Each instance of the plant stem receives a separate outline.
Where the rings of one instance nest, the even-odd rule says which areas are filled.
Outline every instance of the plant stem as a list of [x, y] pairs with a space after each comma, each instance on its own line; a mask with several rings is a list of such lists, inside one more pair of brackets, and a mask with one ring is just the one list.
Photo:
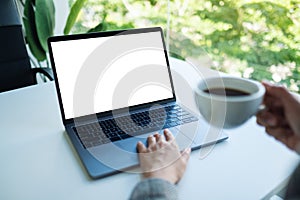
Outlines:
[[38, 68], [37, 64], [35, 62], [31, 56], [29, 56], [31, 63], [35, 66], [33, 67]]
[[[40, 74], [40, 76], [44, 83], [45, 81], [46, 83], [46, 79], [44, 75], [42, 74]], [[38, 61], [38, 64], [40, 68], [43, 68], [40, 61]]]
[[50, 68], [48, 59], [46, 59], [47, 68]]
[[41, 62], [39, 61], [37, 62], [40, 68], [42, 68]]

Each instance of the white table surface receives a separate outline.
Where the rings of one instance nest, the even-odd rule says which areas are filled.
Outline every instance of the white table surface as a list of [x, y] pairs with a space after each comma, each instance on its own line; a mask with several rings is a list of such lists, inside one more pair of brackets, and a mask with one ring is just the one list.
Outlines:
[[[0, 173], [0, 199], [4, 200], [65, 199], [79, 200], [86, 199], [128, 199], [133, 188], [140, 179], [138, 174], [123, 173], [97, 180], [89, 179], [69, 139], [65, 133], [61, 120], [54, 84], [46, 83], [0, 94], [0, 158], [1, 162]], [[227, 141], [217, 144], [208, 155], [200, 160], [200, 150], [193, 151], [185, 174], [178, 186], [180, 199], [203, 199], [207, 200], [214, 199], [235, 199], [252, 200], [268, 198], [284, 185], [299, 160], [298, 156], [264, 133], [264, 129], [256, 125], [254, 116], [244, 126], [226, 131], [230, 137]], [[199, 78], [190, 66], [186, 63], [175, 59], [171, 59], [172, 68], [187, 79], [193, 87]], [[190, 98], [192, 91], [184, 91], [184, 95]], [[210, 74], [209, 70], [201, 69], [203, 73]], [[175, 79], [176, 90], [181, 90], [177, 84]], [[194, 104], [189, 106], [194, 109]]]

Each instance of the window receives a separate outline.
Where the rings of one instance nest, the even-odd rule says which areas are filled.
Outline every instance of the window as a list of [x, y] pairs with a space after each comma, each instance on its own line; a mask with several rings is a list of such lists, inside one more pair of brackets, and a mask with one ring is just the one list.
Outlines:
[[[300, 0], [254, 0], [225, 0], [221, 1], [217, 0], [203, 1], [191, 0], [89, 0], [73, 30], [73, 33], [86, 32], [92, 28], [98, 26], [98, 30], [109, 30], [156, 26], [160, 26], [164, 28], [171, 56], [183, 59], [196, 59], [207, 62], [209, 67], [235, 75], [258, 80], [270, 80], [274, 82], [283, 84], [293, 91], [299, 92], [300, 82], [300, 28]], [[70, 0], [70, 5], [75, 0]]]

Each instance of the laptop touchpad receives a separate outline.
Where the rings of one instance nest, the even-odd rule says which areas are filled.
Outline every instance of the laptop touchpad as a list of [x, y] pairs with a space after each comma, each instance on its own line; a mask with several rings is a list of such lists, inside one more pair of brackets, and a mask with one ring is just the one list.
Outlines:
[[[134, 153], [138, 152], [136, 147], [138, 142], [139, 141], [143, 142], [146, 147], [147, 145], [147, 139], [148, 135], [153, 134], [157, 133], [156, 132], [152, 132], [152, 133], [142, 135], [128, 139], [121, 143], [122, 147], [123, 150]], [[191, 146], [192, 142], [192, 140], [183, 134], [175, 127], [173, 128], [169, 128], [170, 132], [171, 131], [175, 138], [180, 150], [182, 150], [186, 148]], [[163, 130], [159, 130], [161, 131], [158, 131], [159, 134], [163, 135]]]

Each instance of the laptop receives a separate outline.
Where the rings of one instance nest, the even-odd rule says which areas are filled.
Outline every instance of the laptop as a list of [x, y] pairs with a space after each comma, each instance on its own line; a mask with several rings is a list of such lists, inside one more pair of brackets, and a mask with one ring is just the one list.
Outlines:
[[141, 140], [147, 146], [146, 137], [157, 132], [162, 135], [164, 129], [168, 128], [174, 135], [180, 149], [190, 147], [194, 150], [204, 146], [226, 140], [228, 136], [221, 131], [214, 137], [209, 136], [210, 126], [186, 107], [177, 103], [168, 56], [165, 45], [163, 33], [160, 27], [136, 29], [50, 37], [48, 43], [50, 58], [55, 78], [56, 89], [63, 123], [66, 131], [80, 158], [89, 176], [94, 179], [108, 176], [129, 169], [139, 164], [136, 143]]

